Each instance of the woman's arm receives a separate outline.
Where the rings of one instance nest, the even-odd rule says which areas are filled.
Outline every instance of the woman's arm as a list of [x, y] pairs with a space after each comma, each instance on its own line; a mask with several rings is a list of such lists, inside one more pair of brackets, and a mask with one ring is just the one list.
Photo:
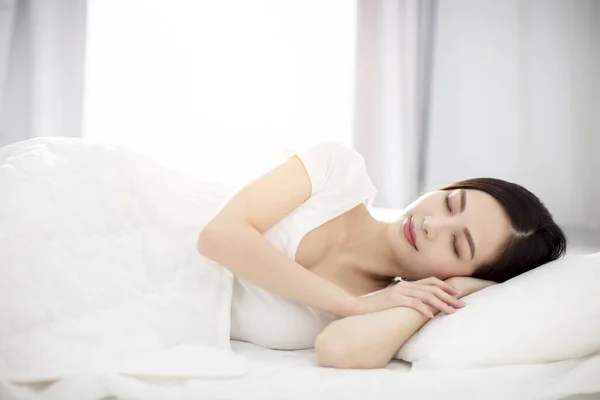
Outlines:
[[[405, 307], [397, 307], [386, 310], [368, 314], [352, 316], [337, 320], [329, 324], [322, 333], [317, 336], [314, 346], [319, 365], [324, 367], [358, 369], [381, 368], [388, 364], [391, 359], [405, 342], [430, 319], [414, 309]], [[440, 311], [428, 305], [433, 315]]]
[[[326, 367], [360, 369], [381, 368], [388, 364], [391, 359], [405, 342], [425, 324], [431, 319], [414, 309], [405, 307], [397, 307], [386, 310], [368, 314], [352, 316], [337, 320], [329, 324], [321, 334], [315, 339], [315, 351], [319, 365]], [[455, 277], [445, 281], [460, 290], [459, 294], [453, 297], [460, 298], [494, 284], [494, 282], [467, 277]], [[432, 306], [426, 305], [434, 315], [440, 311]]]
[[[367, 300], [354, 296], [342, 288], [304, 268], [274, 246], [262, 234], [314, 194], [327, 190], [326, 184], [340, 185], [347, 184], [347, 170], [353, 166], [364, 161], [358, 153], [335, 143], [324, 143], [314, 147], [310, 154], [305, 153], [303, 159], [295, 156], [256, 179], [236, 193], [199, 234], [197, 245], [198, 253], [213, 260], [231, 271], [237, 276], [270, 292], [294, 301], [341, 317], [378, 311], [400, 306], [414, 307], [428, 313], [427, 309], [414, 297], [419, 291], [412, 294], [399, 291], [390, 291], [381, 296], [374, 296]], [[443, 307], [445, 303], [429, 295], [431, 304]], [[363, 181], [362, 190], [370, 189]], [[443, 300], [444, 296], [442, 292], [438, 297]]]
[[263, 233], [309, 198], [312, 190], [310, 178], [300, 159], [294, 156], [250, 183], [234, 196], [202, 231], [199, 235], [197, 246], [198, 252], [232, 271], [237, 276], [271, 292], [305, 305], [339, 316], [355, 315], [358, 304], [358, 298], [336, 285], [304, 268], [267, 241]]

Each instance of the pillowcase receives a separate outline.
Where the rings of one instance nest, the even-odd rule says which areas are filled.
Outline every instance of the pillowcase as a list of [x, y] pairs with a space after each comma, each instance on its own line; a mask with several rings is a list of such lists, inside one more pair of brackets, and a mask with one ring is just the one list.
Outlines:
[[600, 298], [598, 294], [600, 283], [600, 253], [584, 255], [571, 255], [536, 268], [501, 284], [497, 284], [463, 298], [468, 305], [451, 315], [439, 314], [412, 337], [397, 353], [395, 357], [413, 363], [413, 369], [462, 369], [512, 364], [544, 363], [586, 356], [600, 351]]

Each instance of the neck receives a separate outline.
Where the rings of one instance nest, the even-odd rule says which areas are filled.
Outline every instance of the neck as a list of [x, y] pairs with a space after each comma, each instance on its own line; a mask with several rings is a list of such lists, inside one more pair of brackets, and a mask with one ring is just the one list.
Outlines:
[[365, 207], [347, 228], [347, 236], [341, 251], [345, 260], [348, 260], [347, 265], [358, 273], [368, 278], [376, 280], [389, 280], [398, 276], [402, 276], [402, 269], [398, 263], [390, 246], [387, 236], [390, 223], [379, 221], [373, 218]]

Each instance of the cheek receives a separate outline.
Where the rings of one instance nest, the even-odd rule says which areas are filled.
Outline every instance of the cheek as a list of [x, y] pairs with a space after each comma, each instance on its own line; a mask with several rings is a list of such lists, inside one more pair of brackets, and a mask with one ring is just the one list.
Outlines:
[[430, 255], [432, 256], [424, 256], [422, 260], [423, 266], [423, 270], [427, 271], [428, 274], [435, 276], [441, 279], [447, 278], [456, 275], [457, 266], [455, 260], [448, 259], [447, 257]]

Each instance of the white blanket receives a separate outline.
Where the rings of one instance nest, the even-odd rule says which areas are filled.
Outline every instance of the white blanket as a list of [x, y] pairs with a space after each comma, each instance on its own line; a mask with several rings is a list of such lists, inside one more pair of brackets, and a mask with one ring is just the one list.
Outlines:
[[23, 382], [57, 379], [81, 373], [117, 373], [141, 376], [211, 377], [240, 376], [248, 370], [245, 359], [234, 354], [230, 347], [230, 306], [233, 277], [229, 271], [196, 253], [196, 240], [201, 228], [222, 205], [232, 190], [219, 184], [203, 182], [159, 164], [153, 159], [120, 147], [104, 145], [88, 140], [60, 138], [37, 138], [0, 148], [0, 378]]
[[277, 351], [242, 342], [232, 342], [232, 349], [248, 358], [252, 371], [242, 377], [219, 379], [160, 379], [140, 379], [115, 375], [90, 374], [67, 378], [48, 387], [40, 387], [36, 390], [12, 385], [0, 386], [0, 399], [39, 400], [188, 400], [195, 399], [228, 400], [237, 399], [276, 400], [368, 400], [372, 399], [391, 400], [508, 400], [555, 400], [559, 399], [596, 400], [600, 397], [600, 355], [545, 364], [504, 366], [463, 370], [428, 371], [411, 371], [410, 364], [394, 359], [385, 368], [368, 370], [355, 370], [324, 368], [317, 366], [313, 349], [290, 351]]

